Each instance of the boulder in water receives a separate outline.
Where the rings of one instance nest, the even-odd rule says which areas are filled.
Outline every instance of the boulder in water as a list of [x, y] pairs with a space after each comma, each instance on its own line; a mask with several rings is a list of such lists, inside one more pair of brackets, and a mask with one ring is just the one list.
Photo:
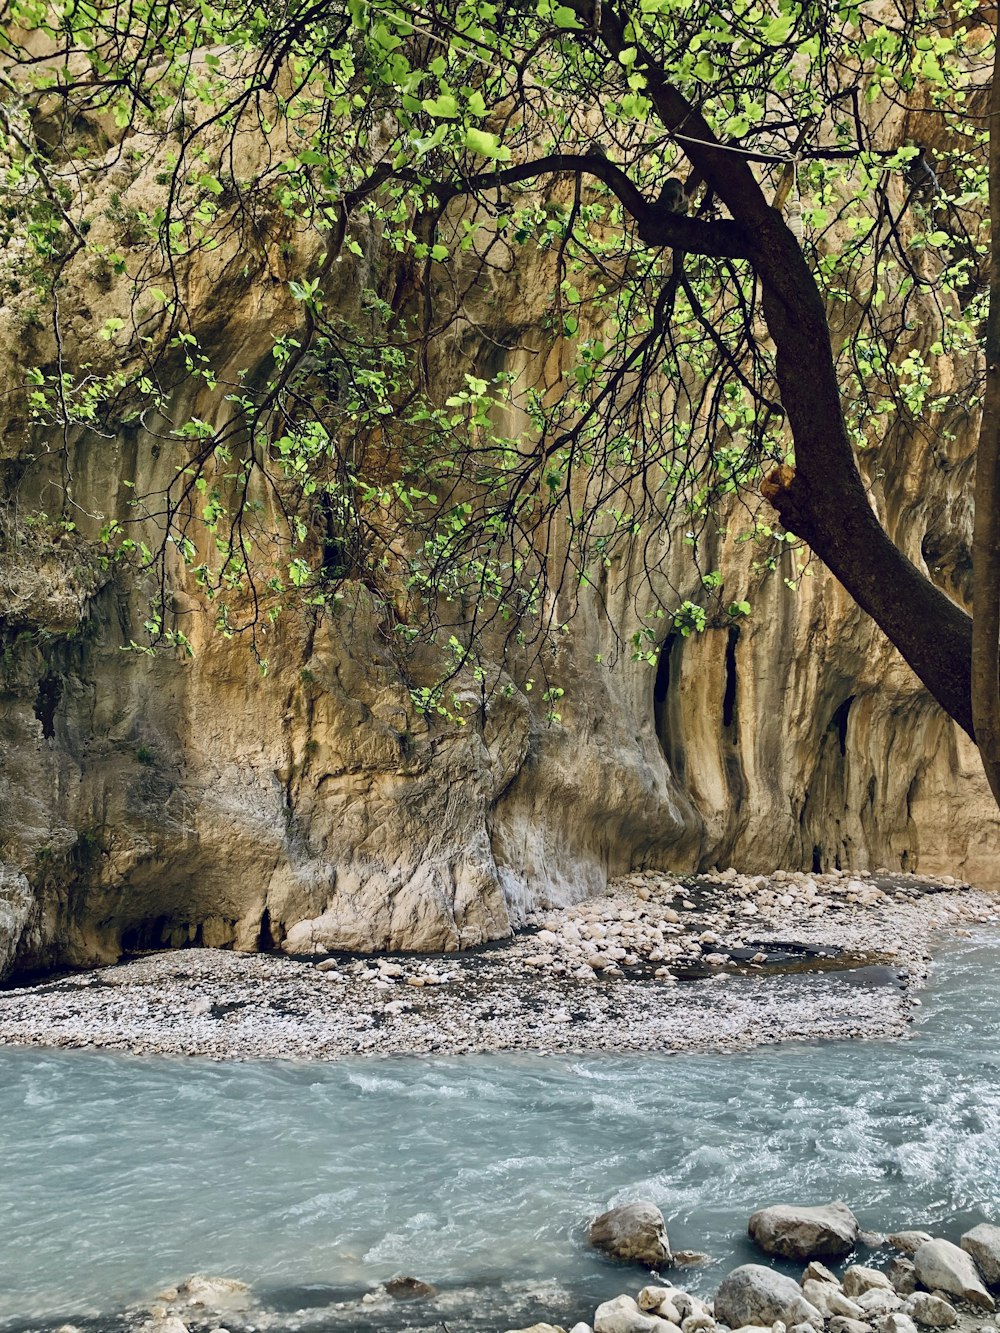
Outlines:
[[589, 1226], [588, 1235], [591, 1244], [615, 1258], [629, 1262], [638, 1262], [654, 1268], [673, 1262], [662, 1212], [649, 1201], [635, 1201], [611, 1209], [593, 1219]]
[[974, 1262], [966, 1251], [944, 1239], [934, 1239], [921, 1245], [916, 1251], [913, 1258], [917, 1280], [930, 1291], [938, 1290], [961, 1299], [978, 1308], [993, 1311], [996, 1304], [984, 1285]]
[[716, 1319], [735, 1330], [750, 1324], [771, 1327], [777, 1319], [789, 1326], [807, 1324], [822, 1330], [824, 1319], [823, 1314], [805, 1298], [801, 1289], [792, 1279], [761, 1265], [747, 1264], [736, 1268], [724, 1279], [717, 1292], [714, 1306]]
[[765, 1253], [790, 1259], [839, 1258], [849, 1254], [856, 1244], [860, 1228], [856, 1217], [843, 1201], [834, 1201], [827, 1205], [818, 1206], [776, 1205], [759, 1210], [751, 1216], [748, 1227], [749, 1235]]
[[240, 1280], [226, 1277], [195, 1274], [182, 1281], [176, 1289], [176, 1299], [191, 1307], [216, 1312], [242, 1312], [248, 1310], [253, 1303], [251, 1288]]
[[934, 1238], [928, 1232], [917, 1230], [906, 1230], [891, 1234], [887, 1238], [887, 1244], [904, 1254], [912, 1256], [921, 1245]]
[[384, 1284], [386, 1292], [395, 1300], [405, 1300], [434, 1297], [437, 1293], [436, 1287], [422, 1280], [406, 1275], [397, 1275], [390, 1279]]

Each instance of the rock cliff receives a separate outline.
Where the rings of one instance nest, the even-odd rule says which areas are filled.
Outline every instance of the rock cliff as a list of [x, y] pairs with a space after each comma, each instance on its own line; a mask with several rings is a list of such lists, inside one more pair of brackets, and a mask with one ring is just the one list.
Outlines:
[[[663, 624], [658, 667], [634, 660], [617, 638], [655, 605], [633, 568], [617, 564], [600, 596], [585, 596], [547, 671], [565, 691], [557, 723], [517, 678], [462, 728], [418, 712], [363, 588], [357, 587], [334, 616], [307, 611], [281, 619], [270, 633], [266, 678], [243, 641], [219, 636], [194, 588], [174, 569], [169, 612], [193, 642], [194, 657], [126, 651], [142, 635], [143, 583], [105, 565], [95, 539], [103, 516], [127, 514], [131, 496], [164, 487], [175, 469], [168, 450], [135, 425], [111, 435], [79, 427], [58, 448], [26, 423], [18, 393], [10, 394], [0, 453], [4, 501], [0, 550], [0, 973], [103, 962], [130, 950], [164, 945], [449, 950], [506, 936], [538, 903], [564, 904], [603, 889], [608, 875], [635, 865], [674, 868], [905, 868], [996, 884], [1000, 826], [972, 747], [932, 702], [877, 630], [815, 562], [802, 574], [799, 553], [777, 546], [772, 569], [755, 569], [736, 522], [715, 553], [754, 608], [750, 616], [685, 637]], [[969, 422], [936, 449], [896, 431], [864, 457], [873, 501], [896, 541], [961, 600], [966, 592], [974, 433]], [[187, 274], [186, 300], [202, 335], [234, 369], [261, 362], [274, 324], [294, 319], [277, 241], [254, 268], [224, 246]], [[18, 238], [8, 238], [0, 349], [9, 383], [56, 355], [52, 335], [26, 293], [12, 290]], [[64, 276], [73, 299], [63, 332], [80, 352], [129, 299], [122, 281], [81, 257]], [[491, 293], [491, 349], [466, 348], [469, 359], [494, 354], [498, 318], [542, 319], [550, 278], [528, 269]], [[109, 244], [122, 244], [121, 217], [147, 200], [155, 164], [118, 174], [115, 208], [101, 213]], [[684, 597], [702, 590], [683, 543], [663, 533], [665, 579]], [[197, 413], [199, 388], [180, 390], [177, 415]], [[352, 300], [348, 276], [333, 299]], [[94, 359], [115, 357], [113, 340]]]

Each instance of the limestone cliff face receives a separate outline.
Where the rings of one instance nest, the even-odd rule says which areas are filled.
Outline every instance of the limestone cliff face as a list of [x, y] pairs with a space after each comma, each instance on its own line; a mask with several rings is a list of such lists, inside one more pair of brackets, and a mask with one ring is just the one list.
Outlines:
[[[134, 948], [195, 943], [243, 948], [455, 949], [506, 936], [534, 905], [580, 899], [629, 866], [904, 868], [999, 883], [1000, 824], [971, 746], [933, 704], [886, 641], [819, 566], [802, 578], [786, 551], [773, 571], [753, 572], [748, 547], [725, 552], [733, 593], [747, 593], [754, 614], [686, 638], [670, 632], [655, 669], [617, 648], [612, 626], [634, 624], [637, 571], [616, 568], [605, 600], [585, 599], [548, 670], [565, 690], [561, 722], [548, 724], [534, 694], [497, 692], [464, 728], [418, 714], [361, 587], [338, 615], [284, 617], [272, 631], [265, 678], [244, 643], [213, 633], [210, 616], [178, 571], [170, 610], [196, 646], [193, 659], [125, 651], [140, 636], [144, 590], [101, 564], [94, 539], [102, 515], [125, 514], [131, 494], [165, 485], [174, 465], [138, 430], [110, 439], [80, 430], [63, 457], [45, 460], [42, 441], [17, 419], [8, 420], [0, 460], [5, 504], [0, 553], [0, 973], [105, 961]], [[965, 593], [973, 437], [968, 427], [932, 455], [918, 439], [890, 438], [867, 460], [873, 499], [896, 540], [959, 598]], [[273, 323], [291, 316], [279, 270], [250, 274], [224, 251], [191, 277], [187, 300], [234, 368], [264, 357]], [[11, 374], [52, 354], [49, 336], [11, 299], [1, 314], [0, 352]], [[79, 301], [67, 328], [80, 347], [122, 303], [121, 289], [82, 270], [72, 275]], [[525, 320], [541, 316], [549, 286], [525, 273], [492, 300]], [[683, 596], [701, 590], [680, 544], [663, 537], [670, 580]], [[57, 512], [68, 481], [75, 527], [34, 515]]]

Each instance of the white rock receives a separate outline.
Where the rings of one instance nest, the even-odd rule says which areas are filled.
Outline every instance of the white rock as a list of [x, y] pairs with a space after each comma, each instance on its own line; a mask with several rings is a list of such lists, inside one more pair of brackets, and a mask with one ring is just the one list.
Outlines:
[[903, 1310], [915, 1323], [923, 1327], [938, 1328], [952, 1327], [958, 1320], [958, 1314], [952, 1305], [941, 1297], [925, 1292], [915, 1292], [907, 1300]]
[[894, 1257], [890, 1263], [886, 1272], [895, 1291], [902, 1296], [908, 1296], [916, 1290], [916, 1277], [914, 1264], [909, 1259], [902, 1257]]
[[864, 1318], [875, 1318], [895, 1311], [903, 1307], [903, 1299], [892, 1289], [873, 1288], [858, 1297], [857, 1304], [864, 1312]]
[[909, 1230], [890, 1234], [887, 1238], [887, 1244], [907, 1255], [913, 1255], [921, 1245], [933, 1239], [928, 1232], [916, 1230]]
[[845, 1270], [842, 1281], [843, 1290], [848, 1297], [857, 1298], [872, 1289], [876, 1288], [893, 1291], [892, 1283], [886, 1274], [872, 1268], [861, 1265], [851, 1265]]
[[540, 1322], [525, 1328], [508, 1330], [505, 1333], [565, 1333], [565, 1330], [560, 1326], [555, 1326], [545, 1322]]
[[251, 1288], [240, 1280], [224, 1277], [195, 1274], [183, 1281], [178, 1288], [178, 1294], [187, 1304], [216, 1311], [227, 1310], [239, 1311], [247, 1309], [251, 1303]]
[[779, 1319], [788, 1326], [805, 1322], [821, 1330], [824, 1314], [806, 1299], [800, 1287], [793, 1280], [762, 1265], [746, 1264], [730, 1272], [720, 1285], [715, 1300], [715, 1317], [733, 1329], [756, 1323], [770, 1327]]
[[864, 1319], [863, 1308], [851, 1300], [842, 1292], [838, 1284], [834, 1284], [812, 1280], [805, 1280], [802, 1285], [802, 1292], [807, 1301], [825, 1314], [832, 1316], [840, 1316], [856, 1320]]
[[810, 1262], [804, 1271], [801, 1279], [803, 1284], [808, 1280], [830, 1283], [839, 1286], [839, 1282], [834, 1273], [819, 1261], [815, 1260]]
[[635, 1300], [627, 1295], [623, 1295], [599, 1305], [594, 1315], [594, 1333], [666, 1333], [666, 1322], [656, 1316], [643, 1314]]
[[671, 1298], [674, 1289], [653, 1285], [647, 1285], [638, 1293], [637, 1302], [643, 1312], [655, 1314], [679, 1327], [682, 1317], [673, 1304]]
[[896, 1311], [883, 1316], [878, 1322], [877, 1327], [878, 1333], [917, 1333], [917, 1327], [913, 1320], [904, 1312]]
[[962, 1236], [960, 1243], [962, 1249], [972, 1257], [982, 1277], [987, 1285], [993, 1287], [1000, 1286], [1000, 1226], [983, 1223], [973, 1228]]
[[993, 1311], [996, 1303], [983, 1284], [975, 1264], [968, 1253], [946, 1240], [934, 1239], [921, 1245], [913, 1256], [917, 1279], [928, 1290], [939, 1290], [964, 1300], [978, 1308]]
[[711, 1316], [712, 1312], [708, 1304], [695, 1295], [690, 1294], [686, 1290], [675, 1288], [671, 1294], [671, 1303], [681, 1316], [682, 1320], [695, 1315], [706, 1315]]

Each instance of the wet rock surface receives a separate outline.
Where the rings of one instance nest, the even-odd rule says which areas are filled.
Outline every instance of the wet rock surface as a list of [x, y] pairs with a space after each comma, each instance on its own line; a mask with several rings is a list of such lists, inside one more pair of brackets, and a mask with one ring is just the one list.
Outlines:
[[[765, 1253], [792, 1259], [842, 1258], [854, 1249], [859, 1233], [858, 1221], [849, 1208], [839, 1200], [826, 1205], [817, 1207], [778, 1205], [760, 1210], [751, 1217], [748, 1228], [750, 1236]], [[840, 1310], [835, 1313], [853, 1316], [853, 1311]], [[861, 1294], [856, 1291], [848, 1291], [848, 1295]]]
[[743, 876], [727, 871], [693, 878], [643, 871], [616, 881], [610, 894], [535, 916], [530, 929], [511, 942], [461, 954], [357, 956], [342, 954], [307, 959], [195, 949], [142, 956], [127, 963], [0, 990], [0, 1042], [236, 1058], [330, 1059], [341, 1056], [505, 1051], [593, 1051], [736, 1049], [793, 1038], [890, 1037], [905, 1033], [916, 1004], [909, 986], [926, 975], [934, 932], [999, 917], [997, 897], [959, 885], [906, 876], [797, 875]]
[[642, 1263], [652, 1268], [672, 1263], [672, 1257], [662, 1213], [655, 1204], [645, 1201], [637, 1201], [618, 1206], [594, 1218], [588, 1227], [588, 1238], [593, 1246], [614, 1258]]

